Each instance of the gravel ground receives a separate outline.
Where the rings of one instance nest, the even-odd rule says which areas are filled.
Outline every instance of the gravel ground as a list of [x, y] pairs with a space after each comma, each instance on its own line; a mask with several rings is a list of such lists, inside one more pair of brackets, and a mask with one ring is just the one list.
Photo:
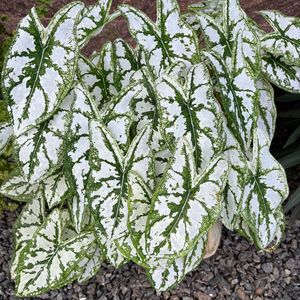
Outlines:
[[[282, 300], [295, 299], [300, 299], [300, 242], [300, 220], [288, 228], [285, 239], [275, 253], [271, 254], [259, 252], [245, 240], [224, 229], [222, 241], [217, 253], [211, 258], [204, 261], [194, 272], [190, 273], [178, 287], [170, 292], [158, 293], [150, 286], [143, 269], [133, 264], [128, 264], [118, 270], [108, 265], [104, 264], [100, 272], [86, 284], [80, 285], [76, 283], [58, 291], [54, 291], [39, 298], [30, 299], [51, 299], [64, 300], [68, 299], [93, 300], [146, 299], [157, 300], [162, 299], [181, 300], [238, 299], [244, 300], [249, 299], [261, 300], [266, 299], [278, 299]], [[12, 253], [12, 225], [15, 221], [17, 213], [5, 213], [0, 222], [0, 299], [9, 300], [18, 299], [14, 294], [14, 285], [9, 276], [9, 263]]]

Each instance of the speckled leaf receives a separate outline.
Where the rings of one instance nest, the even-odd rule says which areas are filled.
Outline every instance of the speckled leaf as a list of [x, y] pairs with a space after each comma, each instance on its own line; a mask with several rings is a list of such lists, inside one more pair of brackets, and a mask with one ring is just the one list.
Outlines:
[[132, 104], [137, 96], [142, 90], [142, 85], [134, 83], [121, 91], [102, 113], [102, 120], [109, 130], [111, 134], [116, 140], [118, 144], [125, 154], [128, 149], [130, 142], [130, 135], [131, 127], [133, 123], [135, 117], [132, 108]]
[[22, 262], [19, 264], [17, 269], [18, 275], [16, 279], [16, 287], [18, 296], [33, 296], [40, 294], [49, 289], [57, 288], [61, 286], [69, 275], [77, 266], [78, 262], [94, 241], [93, 235], [89, 232], [82, 233], [67, 241], [62, 241], [61, 237], [62, 233], [62, 222], [61, 214], [63, 213], [58, 210], [54, 210], [39, 228], [23, 251], [21, 257]]
[[292, 93], [300, 93], [300, 66], [294, 66], [286, 64], [282, 57], [277, 58], [267, 55], [262, 58], [262, 70], [267, 79], [274, 84], [282, 89]]
[[128, 231], [127, 227], [128, 211], [127, 199], [128, 197], [128, 173], [131, 169], [137, 172], [148, 182], [150, 182], [150, 178], [152, 160], [151, 153], [149, 146], [150, 132], [150, 127], [145, 127], [133, 140], [125, 157], [123, 155], [116, 141], [111, 135], [107, 128], [100, 121], [91, 121], [90, 126], [90, 135], [92, 146], [92, 150], [90, 158], [91, 172], [89, 180], [89, 198], [92, 211], [96, 226], [100, 235], [98, 242], [100, 239], [101, 247], [105, 248], [105, 257], [109, 253], [113, 252], [118, 249], [113, 242], [127, 235]]
[[84, 47], [90, 39], [100, 33], [105, 25], [109, 22], [110, 18], [109, 17], [109, 13], [112, 1], [113, 0], [98, 0], [95, 5], [87, 6], [81, 11], [81, 15], [77, 27], [77, 36], [79, 43], [80, 48]]
[[272, 156], [269, 151], [270, 144], [269, 140], [262, 130], [258, 128], [254, 136], [253, 155], [252, 161], [249, 164], [250, 173], [245, 186], [245, 193], [242, 207], [244, 219], [256, 237], [256, 245], [260, 248], [266, 248], [274, 236], [274, 232], [276, 232], [277, 222], [272, 214], [278, 208], [288, 195], [288, 187], [285, 173], [283, 168]]
[[68, 132], [68, 138], [65, 144], [68, 146], [68, 150], [66, 154], [64, 163], [66, 176], [68, 184], [75, 194], [71, 204], [72, 218], [77, 232], [80, 232], [84, 218], [87, 205], [86, 190], [87, 182], [90, 170], [88, 157], [90, 152], [89, 129], [89, 120], [96, 117], [97, 110], [93, 101], [86, 90], [82, 85], [77, 84], [74, 89], [75, 98], [72, 106], [70, 115], [71, 121]]
[[257, 85], [256, 85], [259, 90], [259, 102], [258, 100], [259, 110], [257, 122], [257, 126], [263, 130], [271, 141], [273, 138], [275, 130], [277, 113], [275, 104], [274, 99], [274, 91], [272, 85], [261, 76], [257, 81]]
[[0, 189], [0, 193], [5, 196], [13, 200], [27, 202], [31, 200], [37, 191], [38, 189], [38, 184], [34, 184], [32, 185], [30, 184], [23, 178], [19, 169], [15, 169], [2, 184]]
[[259, 73], [260, 63], [260, 59], [261, 55], [259, 46], [259, 40], [256, 34], [256, 26], [254, 23], [246, 14], [241, 8], [239, 0], [224, 0], [224, 7], [223, 18], [224, 16], [223, 25], [226, 36], [228, 42], [232, 44], [238, 39], [239, 32], [242, 32], [242, 38], [243, 42], [241, 46], [242, 46], [243, 54], [245, 59], [249, 64], [252, 68], [255, 73]]
[[48, 27], [44, 28], [37, 16], [34, 7], [29, 14], [21, 22], [18, 28], [7, 58], [4, 66], [3, 79], [3, 83], [5, 95], [9, 104], [13, 119], [14, 134], [18, 136], [30, 128], [40, 123], [53, 114], [71, 87], [76, 64], [77, 56], [76, 29], [77, 17], [82, 8], [82, 2], [72, 2], [59, 11], [53, 18]]
[[225, 112], [229, 128], [230, 128], [241, 145], [243, 150], [249, 149], [252, 139], [252, 133], [254, 128], [255, 128], [257, 116], [257, 103], [259, 95], [256, 85], [256, 80], [253, 74], [249, 69], [243, 57], [242, 44], [242, 38], [240, 34], [236, 42], [235, 52], [232, 62], [232, 71], [225, 64], [222, 57], [215, 52], [205, 52], [206, 57], [210, 60], [210, 62], [216, 73], [222, 98], [221, 104]]
[[193, 152], [191, 146], [186, 139], [181, 139], [178, 143], [168, 168], [158, 188], [153, 197], [151, 210], [148, 217], [147, 224], [146, 239], [148, 255], [160, 258], [166, 257], [177, 257], [186, 253], [192, 246], [216, 221], [219, 216], [222, 194], [227, 179], [228, 167], [227, 162], [219, 157], [213, 160], [201, 174], [197, 176], [195, 163], [193, 157]]
[[32, 238], [34, 234], [37, 230], [42, 224], [44, 220], [45, 216], [45, 205], [44, 198], [39, 194], [30, 200], [23, 209], [16, 222], [14, 225], [13, 235], [14, 243], [14, 257], [11, 266], [11, 275], [14, 280], [17, 275], [16, 270], [18, 265], [20, 261], [20, 257], [21, 253], [24, 248]]
[[24, 178], [30, 183], [35, 183], [40, 181], [57, 168], [61, 162], [63, 157], [63, 153], [64, 141], [66, 137], [68, 122], [68, 116], [72, 103], [74, 100], [73, 92], [70, 92], [68, 96], [66, 96], [59, 108], [52, 117], [43, 123], [35, 127], [30, 129], [15, 139], [15, 148], [19, 166]]
[[261, 13], [274, 29], [274, 32], [268, 34], [263, 37], [261, 41], [261, 47], [268, 52], [276, 56], [281, 56], [286, 63], [290, 65], [296, 65], [300, 66], [300, 19], [295, 17], [290, 17], [286, 16], [279, 12], [275, 11], [261, 11]]
[[205, 168], [213, 157], [217, 154], [221, 152], [224, 147], [225, 137], [223, 129], [223, 119], [219, 116], [223, 115], [221, 109], [213, 95], [212, 86], [208, 71], [203, 64], [199, 64], [192, 67], [188, 74], [186, 84], [182, 87], [178, 82], [167, 76], [163, 77], [157, 86], [157, 91], [160, 97], [159, 104], [161, 111], [161, 116], [162, 128], [165, 133], [170, 148], [172, 149], [179, 138], [186, 136], [191, 140], [194, 151], [194, 158], [197, 168]]
[[203, 258], [205, 252], [205, 248], [207, 237], [207, 235], [205, 235], [199, 239], [187, 254], [174, 260], [161, 259], [157, 261], [157, 265], [147, 270], [148, 276], [154, 288], [160, 291], [164, 291], [168, 290], [177, 285], [183, 280], [187, 273], [188, 273], [197, 267]]
[[0, 155], [2, 154], [6, 147], [13, 134], [13, 129], [12, 125], [8, 122], [3, 122], [5, 123], [0, 123]]
[[79, 75], [80, 79], [90, 92], [100, 109], [112, 100], [112, 98], [118, 94], [122, 89], [127, 87], [130, 83], [130, 79], [134, 72], [138, 70], [139, 66], [134, 53], [130, 46], [121, 39], [117, 39], [112, 43], [107, 43], [103, 48], [100, 55], [95, 55], [90, 61], [83, 57], [79, 58]]
[[121, 5], [119, 8], [128, 21], [130, 32], [137, 42], [145, 52], [149, 64], [157, 75], [161, 74], [163, 70], [167, 68], [170, 63], [177, 61], [184, 61], [188, 66], [193, 62], [199, 60], [198, 45], [195, 35], [191, 28], [181, 20], [179, 7], [176, 0], [157, 0], [157, 22], [153, 23], [147, 16], [140, 11], [132, 7], [125, 5]]
[[88, 281], [91, 278], [98, 272], [101, 267], [102, 262], [103, 260], [100, 251], [99, 247], [98, 247], [95, 242], [88, 250], [86, 254], [86, 257], [79, 262], [79, 266], [82, 268], [82, 272], [79, 277], [78, 280], [79, 283], [83, 283]]

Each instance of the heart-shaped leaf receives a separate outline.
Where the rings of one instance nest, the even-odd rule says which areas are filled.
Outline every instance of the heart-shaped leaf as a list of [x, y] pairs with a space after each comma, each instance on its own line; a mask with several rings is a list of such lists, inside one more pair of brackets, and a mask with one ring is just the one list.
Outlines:
[[44, 121], [53, 114], [71, 87], [76, 65], [77, 56], [76, 27], [77, 19], [76, 17], [83, 7], [81, 2], [72, 2], [60, 10], [53, 18], [47, 28], [44, 28], [39, 19], [34, 8], [31, 11], [21, 22], [18, 28], [7, 58], [4, 65], [3, 80], [3, 85], [6, 98], [9, 104], [12, 115], [14, 132], [15, 136], [18, 136], [30, 128]]
[[209, 229], [219, 216], [223, 189], [227, 180], [228, 166], [227, 162], [219, 157], [215, 159], [197, 176], [192, 148], [186, 139], [180, 139], [165, 174], [153, 197], [151, 209], [147, 220], [146, 239], [148, 255], [159, 258], [168, 258], [181, 256], [191, 249], [192, 245]]
[[5, 123], [0, 123], [0, 155], [2, 154], [6, 147], [13, 134], [13, 129], [12, 125], [8, 122], [3, 122]]
[[89, 248], [94, 241], [94, 237], [90, 232], [86, 232], [66, 241], [62, 241], [61, 237], [62, 231], [62, 221], [61, 214], [63, 213], [58, 210], [54, 210], [34, 234], [31, 240], [22, 252], [21, 257], [22, 262], [19, 264], [17, 269], [18, 275], [16, 279], [17, 293], [20, 296], [33, 296], [52, 288], [59, 288], [73, 270], [77, 267], [77, 263]]
[[274, 32], [268, 34], [264, 36], [261, 40], [261, 46], [263, 49], [277, 57], [278, 56], [282, 56], [283, 60], [289, 65], [296, 65], [300, 66], [300, 19], [295, 17], [289, 17], [279, 12], [275, 11], [261, 11], [261, 13], [274, 29]]
[[130, 31], [132, 35], [146, 54], [147, 60], [155, 74], [159, 75], [167, 68], [170, 63], [180, 61], [184, 61], [189, 67], [193, 61], [194, 62], [199, 60], [198, 46], [195, 34], [188, 25], [184, 23], [180, 16], [179, 4], [174, 0], [157, 0], [157, 20], [155, 24], [142, 12], [132, 7], [126, 5], [122, 5], [118, 8], [126, 18], [128, 22]]

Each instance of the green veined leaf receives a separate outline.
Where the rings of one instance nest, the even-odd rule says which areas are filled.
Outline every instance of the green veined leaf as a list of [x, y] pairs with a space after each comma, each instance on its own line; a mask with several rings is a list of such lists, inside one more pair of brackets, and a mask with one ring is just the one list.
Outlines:
[[276, 230], [276, 220], [273, 214], [287, 197], [288, 195], [288, 187], [285, 173], [283, 168], [272, 156], [269, 151], [270, 142], [264, 132], [258, 128], [255, 133], [253, 144], [253, 156], [252, 160], [249, 164], [250, 173], [245, 186], [245, 193], [242, 208], [242, 212], [245, 222], [249, 225], [250, 229], [254, 234], [256, 238], [256, 245], [260, 248], [266, 248], [271, 241]]
[[128, 22], [130, 31], [132, 35], [136, 40], [148, 57], [148, 62], [155, 74], [159, 75], [167, 68], [170, 63], [177, 61], [184, 61], [189, 67], [192, 62], [199, 61], [199, 52], [196, 37], [191, 28], [181, 20], [179, 7], [176, 0], [157, 0], [157, 22], [153, 23], [147, 16], [140, 11], [132, 7], [125, 5], [121, 5], [119, 9], [126, 18]]
[[125, 157], [123, 155], [115, 140], [105, 126], [99, 121], [91, 121], [90, 126], [90, 137], [92, 145], [92, 151], [90, 157], [91, 172], [89, 180], [89, 200], [91, 208], [98, 234], [98, 240], [104, 250], [104, 256], [110, 260], [112, 255], [115, 256], [117, 261], [120, 255], [116, 252], [117, 248], [115, 241], [126, 237], [128, 232], [127, 226], [128, 212], [127, 197], [128, 199], [128, 172], [131, 170], [137, 171], [148, 184], [154, 185], [150, 181], [151, 177], [152, 161], [152, 157], [149, 145], [150, 133], [150, 127], [145, 127], [133, 140]]
[[96, 4], [91, 6], [87, 6], [82, 10], [80, 19], [79, 19], [77, 27], [77, 37], [79, 44], [80, 48], [84, 47], [90, 39], [100, 33], [105, 25], [112, 19], [109, 16], [109, 12], [112, 4], [112, 0], [98, 0]]
[[66, 178], [64, 173], [62, 169], [59, 169], [49, 176], [39, 184], [39, 189], [42, 193], [45, 200], [50, 210], [62, 203], [71, 196], [72, 192], [68, 186]]
[[257, 126], [263, 130], [268, 136], [271, 141], [274, 135], [275, 130], [277, 113], [275, 104], [274, 99], [274, 92], [273, 88], [270, 83], [261, 77], [261, 78], [257, 80], [257, 87], [259, 91], [259, 102], [258, 100], [259, 110], [257, 122]]
[[194, 153], [194, 157], [197, 168], [205, 168], [213, 157], [222, 151], [224, 147], [225, 137], [223, 129], [223, 119], [219, 116], [223, 115], [221, 109], [213, 95], [212, 87], [208, 71], [201, 63], [192, 67], [188, 74], [186, 84], [182, 86], [170, 77], [164, 75], [157, 86], [157, 91], [160, 97], [159, 106], [162, 111], [161, 116], [162, 128], [165, 133], [170, 149], [174, 148], [174, 144], [180, 137], [187, 136], [192, 142]]
[[255, 74], [260, 73], [260, 59], [261, 55], [259, 46], [259, 40], [257, 36], [256, 32], [258, 32], [256, 24], [251, 20], [241, 8], [239, 0], [225, 0], [224, 2], [223, 15], [224, 19], [223, 24], [224, 29], [228, 42], [233, 43], [238, 39], [239, 32], [242, 32], [242, 41], [243, 39], [242, 48], [243, 54], [245, 59], [249, 64], [252, 68], [252, 70]]
[[119, 146], [123, 151], [124, 154], [128, 150], [131, 139], [130, 134], [131, 128], [134, 121], [134, 117], [133, 113], [132, 104], [135, 100], [135, 99], [142, 89], [141, 85], [136, 83], [132, 83], [126, 88], [121, 91], [112, 101], [108, 106], [105, 111], [102, 112], [102, 119], [105, 124], [109, 130], [111, 134], [116, 140]]
[[57, 108], [71, 86], [76, 65], [77, 55], [76, 29], [77, 17], [82, 8], [82, 2], [72, 2], [66, 6], [55, 15], [47, 28], [44, 28], [38, 18], [34, 7], [31, 11], [21, 22], [18, 28], [7, 58], [5, 62], [3, 76], [3, 84], [5, 95], [9, 104], [13, 120], [14, 133], [17, 137], [28, 129], [46, 120]]
[[94, 241], [93, 235], [89, 232], [82, 233], [69, 240], [65, 241], [61, 241], [62, 227], [62, 221], [61, 214], [63, 213], [58, 210], [54, 210], [39, 228], [33, 236], [29, 243], [22, 252], [21, 257], [22, 262], [18, 266], [17, 271], [18, 275], [16, 281], [17, 294], [20, 296], [33, 296], [40, 294], [49, 289], [60, 287], [72, 271], [77, 267], [77, 263], [89, 248]]
[[22, 176], [20, 171], [17, 167], [13, 172], [10, 173], [8, 177], [2, 184], [0, 189], [0, 193], [8, 198], [13, 200], [27, 202], [33, 199], [34, 196], [38, 189], [38, 184], [34, 184], [32, 185], [27, 182]]
[[267, 55], [262, 58], [262, 70], [265, 76], [275, 85], [289, 92], [294, 93], [300, 93], [300, 67], [286, 64], [282, 57], [277, 58]]
[[180, 139], [172, 157], [168, 168], [157, 190], [154, 195], [150, 212], [148, 218], [146, 235], [147, 251], [149, 256], [153, 256], [158, 258], [177, 257], [182, 255], [189, 251], [193, 244], [209, 229], [219, 216], [222, 194], [227, 179], [228, 167], [227, 162], [219, 157], [213, 160], [201, 174], [197, 176], [195, 163], [193, 157], [193, 152], [191, 146], [186, 139]]
[[76, 230], [79, 234], [86, 211], [87, 204], [86, 191], [87, 180], [90, 172], [89, 161], [88, 157], [89, 155], [91, 145], [89, 139], [89, 120], [97, 116], [97, 110], [93, 101], [84, 87], [78, 83], [74, 89], [75, 99], [71, 108], [70, 117], [71, 120], [68, 132], [68, 137], [66, 144], [68, 148], [66, 152], [64, 164], [67, 181], [71, 189], [74, 191], [75, 195], [71, 203], [72, 218], [74, 222]]
[[296, 65], [300, 66], [300, 19], [295, 17], [289, 17], [279, 12], [275, 11], [261, 11], [261, 13], [270, 24], [275, 31], [264, 36], [261, 40], [261, 46], [263, 49], [277, 57], [278, 56], [282, 56], [282, 58], [287, 64], [292, 65]]
[[79, 283], [83, 283], [86, 282], [95, 275], [99, 270], [101, 266], [102, 262], [102, 258], [99, 247], [98, 247], [96, 243], [87, 251], [86, 258], [82, 260], [78, 265], [82, 268], [82, 272], [79, 277], [78, 280]]
[[165, 259], [160, 259], [157, 265], [147, 270], [148, 276], [154, 288], [160, 291], [165, 291], [170, 289], [181, 282], [184, 279], [185, 275], [197, 267], [201, 261], [203, 257], [205, 252], [205, 248], [207, 237], [207, 235], [205, 235], [199, 239], [192, 248], [185, 256], [177, 258], [172, 261]]
[[130, 46], [121, 39], [117, 39], [112, 43], [107, 43], [103, 48], [100, 54], [95, 55], [91, 61], [83, 57], [80, 57], [79, 62], [79, 78], [87, 88], [101, 110], [107, 103], [109, 103], [113, 97], [118, 95], [121, 90], [127, 87], [130, 83], [131, 76], [139, 69], [139, 65], [136, 60], [135, 55]]
[[242, 204], [245, 187], [246, 179], [249, 173], [249, 171], [247, 163], [247, 159], [241, 149], [241, 148], [231, 132], [227, 128], [226, 133], [226, 148], [224, 152], [224, 156], [229, 160], [230, 166], [227, 183], [224, 193], [224, 198], [221, 205], [221, 218], [222, 222], [228, 229], [233, 230], [238, 229], [241, 219], [240, 213]]
[[8, 122], [4, 122], [6, 123], [0, 123], [0, 155], [3, 153], [13, 134], [13, 129], [12, 125]]
[[14, 225], [13, 233], [14, 245], [14, 257], [11, 266], [11, 275], [14, 280], [17, 275], [16, 271], [20, 262], [20, 255], [22, 251], [32, 238], [34, 234], [37, 230], [42, 224], [44, 220], [45, 216], [45, 205], [44, 198], [39, 193], [35, 197], [30, 200], [23, 209], [16, 222]]
[[24, 177], [24, 179], [33, 184], [41, 180], [51, 173], [61, 164], [63, 157], [64, 139], [65, 141], [69, 121], [68, 116], [71, 106], [74, 100], [74, 95], [72, 90], [67, 97], [66, 96], [59, 108], [52, 117], [43, 123], [35, 127], [30, 129], [15, 139], [15, 149], [19, 167]]
[[252, 132], [255, 127], [257, 116], [257, 105], [259, 94], [256, 84], [256, 80], [254, 76], [247, 66], [246, 62], [243, 58], [242, 43], [242, 37], [240, 34], [236, 42], [236, 44], [234, 56], [232, 60], [232, 71], [224, 64], [222, 57], [215, 52], [205, 52], [205, 55], [209, 60], [215, 71], [220, 88], [222, 100], [221, 105], [223, 106], [229, 127], [241, 145], [244, 151], [249, 149], [252, 139]]

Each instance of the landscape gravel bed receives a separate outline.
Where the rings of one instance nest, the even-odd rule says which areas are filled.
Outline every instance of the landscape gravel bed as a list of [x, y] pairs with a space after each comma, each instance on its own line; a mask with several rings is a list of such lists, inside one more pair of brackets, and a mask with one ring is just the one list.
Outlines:
[[[243, 300], [252, 299], [258, 300], [277, 299], [283, 300], [300, 299], [300, 242], [300, 220], [294, 224], [288, 226], [285, 237], [280, 246], [274, 253], [265, 253], [258, 251], [245, 240], [224, 228], [221, 244], [216, 254], [210, 259], [205, 260], [195, 271], [191, 272], [177, 288], [169, 292], [158, 293], [151, 287], [143, 269], [131, 263], [127, 264], [118, 270], [104, 263], [98, 274], [88, 282], [80, 285], [75, 282], [67, 287], [58, 291], [54, 291], [36, 299], [66, 300], [70, 299], [91, 300], [147, 299], [156, 300], [162, 299], [179, 300], [239, 299]], [[5, 212], [0, 221], [0, 299], [7, 300], [19, 299], [14, 295], [14, 284], [9, 275], [9, 264], [12, 253], [12, 227], [20, 211], [14, 212]]]

